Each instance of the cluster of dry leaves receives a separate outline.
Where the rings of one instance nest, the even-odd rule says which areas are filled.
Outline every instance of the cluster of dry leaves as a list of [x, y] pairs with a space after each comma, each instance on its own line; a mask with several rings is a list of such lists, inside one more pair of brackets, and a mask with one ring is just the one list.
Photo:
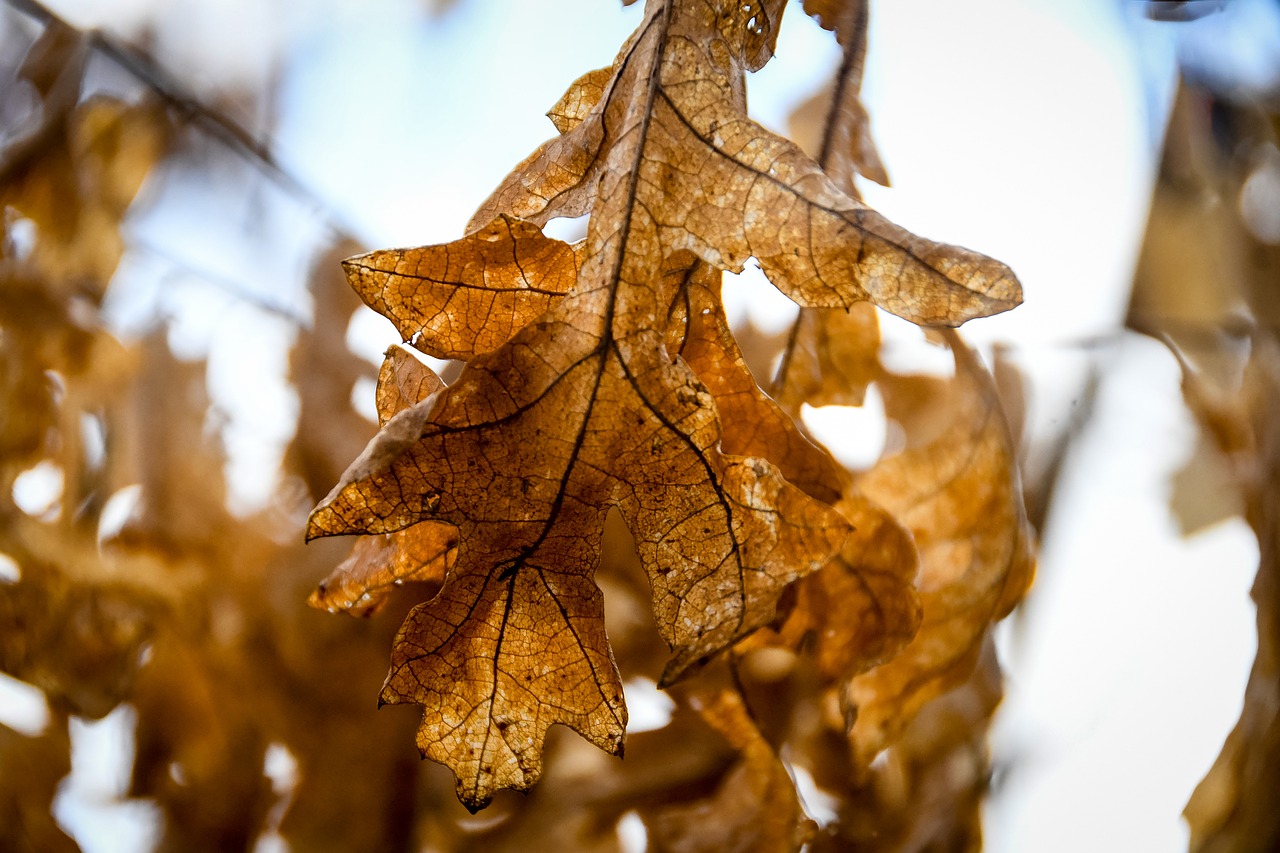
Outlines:
[[[661, 846], [817, 848], [876, 838], [914, 848], [921, 838], [978, 837], [976, 809], [986, 777], [980, 733], [1000, 694], [988, 628], [1018, 601], [1030, 580], [1031, 560], [1013, 446], [989, 377], [953, 331], [939, 334], [956, 358], [953, 379], [895, 376], [880, 368], [873, 304], [924, 326], [952, 326], [1016, 306], [1022, 291], [1007, 267], [979, 254], [913, 236], [859, 203], [853, 177], [878, 164], [857, 95], [866, 29], [865, 4], [809, 4], [847, 51], [825, 115], [816, 159], [746, 117], [744, 78], [770, 59], [782, 3], [653, 2], [612, 66], [581, 76], [549, 113], [559, 133], [516, 167], [475, 214], [464, 238], [445, 245], [368, 253], [345, 263], [355, 292], [397, 326], [407, 344], [389, 350], [378, 384], [381, 430], [310, 518], [308, 535], [369, 534], [315, 596], [318, 605], [366, 613], [406, 579], [441, 584], [439, 595], [413, 609], [397, 635], [381, 701], [423, 705], [418, 747], [456, 774], [458, 798], [470, 809], [484, 808], [501, 788], [527, 790], [542, 776], [544, 741], [552, 724], [565, 724], [608, 753], [622, 754], [627, 720], [621, 673], [653, 670], [653, 653], [632, 661], [605, 638], [613, 585], [628, 588], [635, 621], [650, 621], [672, 653], [655, 677], [690, 715], [722, 736], [737, 757], [707, 797], [678, 796], [641, 812]], [[719, 294], [722, 271], [740, 272], [749, 256], [802, 310], [769, 395], [751, 374], [728, 326]], [[796, 424], [800, 405], [852, 401], [877, 380], [906, 444], [867, 472], [846, 472]], [[840, 818], [819, 829], [796, 796], [793, 773], [805, 772], [840, 802]], [[541, 234], [547, 220], [589, 215], [585, 240], [572, 246]], [[640, 578], [614, 565], [632, 547], [603, 537], [611, 512], [633, 538]], [[465, 363], [447, 387], [412, 351]], [[764, 831], [753, 820], [764, 809], [773, 816]]]
[[[243, 518], [227, 510], [223, 452], [208, 422], [204, 364], [174, 358], [161, 325], [143, 340], [122, 341], [102, 317], [103, 296], [126, 248], [120, 230], [143, 184], [169, 159], [192, 156], [190, 113], [165, 100], [89, 93], [90, 38], [53, 21], [29, 47], [17, 75], [42, 108], [0, 153], [5, 222], [0, 258], [0, 555], [0, 668], [44, 692], [53, 718], [39, 735], [0, 728], [0, 847], [17, 850], [76, 850], [49, 807], [70, 767], [69, 717], [99, 718], [126, 703], [136, 716], [137, 749], [128, 793], [159, 810], [159, 850], [243, 850], [275, 832], [297, 850], [624, 850], [619, 824], [642, 821], [651, 850], [969, 850], [981, 846], [980, 805], [990, 781], [985, 730], [1002, 694], [990, 629], [1026, 592], [1033, 564], [1014, 446], [991, 376], [950, 326], [1016, 306], [1020, 286], [998, 261], [911, 235], [861, 204], [855, 179], [886, 180], [859, 98], [868, 9], [858, 0], [803, 3], [839, 41], [845, 57], [830, 89], [802, 108], [796, 146], [746, 117], [744, 76], [770, 59], [782, 0], [654, 0], [612, 67], [584, 74], [548, 113], [559, 133], [514, 169], [452, 244], [360, 254], [339, 240], [314, 263], [314, 319], [293, 345], [291, 375], [301, 409], [274, 507]], [[1255, 345], [1244, 397], [1187, 379], [1204, 415], [1244, 473], [1267, 457], [1272, 477], [1251, 479], [1251, 522], [1274, 543], [1275, 454], [1265, 430], [1276, 387], [1274, 341]], [[1261, 652], [1242, 726], [1191, 807], [1200, 838], [1222, 837], [1276, 762], [1274, 732], [1275, 658]], [[874, 382], [903, 439], [869, 470], [847, 471], [801, 427], [801, 406], [858, 405]], [[720, 300], [721, 271], [741, 271], [749, 257], [802, 309], [788, 337], [735, 340]], [[893, 374], [880, 363], [876, 306], [923, 325], [955, 358], [951, 378]], [[376, 375], [377, 431], [349, 405], [352, 386], [373, 373], [340, 343], [361, 300], [390, 319], [402, 335]], [[669, 721], [629, 735], [623, 685], [635, 697], [660, 684], [674, 702]], [[62, 490], [46, 507], [18, 506], [15, 485], [34, 471], [57, 472]], [[586, 239], [572, 245], [542, 235], [549, 219], [589, 215]], [[262, 771], [273, 748], [294, 756], [298, 779], [282, 791]], [[424, 707], [414, 754], [411, 715], [375, 711], [375, 698]], [[308, 520], [308, 536], [362, 535], [301, 544], [301, 514], [337, 482]], [[121, 524], [103, 512], [133, 494], [139, 499]], [[455, 360], [446, 384], [419, 356]], [[1274, 651], [1276, 610], [1260, 621]], [[330, 619], [325, 609], [374, 619]], [[763, 381], [747, 365], [774, 367]]]
[[[1218, 758], [1185, 808], [1194, 853], [1273, 850], [1280, 847], [1280, 819], [1275, 808], [1275, 792], [1280, 789], [1280, 289], [1280, 248], [1258, 216], [1280, 208], [1275, 190], [1251, 200], [1247, 194], [1259, 191], [1259, 178], [1280, 169], [1280, 110], [1212, 91], [1209, 86], [1184, 83], [1175, 102], [1129, 312], [1129, 326], [1165, 341], [1183, 366], [1183, 397], [1202, 428], [1199, 454], [1175, 483], [1174, 508], [1186, 529], [1195, 530], [1241, 511], [1258, 538], [1260, 562], [1252, 593], [1257, 609], [1258, 651], [1246, 690], [1242, 714]], [[1225, 472], [1227, 488], [1216, 494], [1203, 488], [1206, 472]]]

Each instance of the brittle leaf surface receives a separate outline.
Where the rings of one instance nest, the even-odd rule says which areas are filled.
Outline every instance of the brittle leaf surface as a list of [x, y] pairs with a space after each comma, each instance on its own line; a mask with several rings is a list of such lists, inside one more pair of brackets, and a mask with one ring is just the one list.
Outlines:
[[[362, 537], [353, 548], [351, 555], [320, 583], [307, 601], [312, 607], [359, 616], [371, 616], [383, 606], [393, 588], [407, 582], [441, 583], [454, 556], [457, 532], [451, 525], [435, 522], [424, 522], [393, 533]], [[376, 392], [377, 413], [383, 426], [395, 415], [445, 387], [440, 378], [405, 347], [394, 345], [388, 349], [379, 374]]]
[[[547, 726], [564, 722], [607, 751], [620, 751], [625, 720], [621, 689], [604, 633], [601, 601], [592, 579], [605, 507], [616, 504], [632, 530], [652, 587], [658, 630], [677, 653], [667, 668], [667, 680], [773, 618], [775, 597], [787, 583], [820, 565], [838, 547], [849, 529], [835, 512], [786, 483], [773, 465], [761, 459], [726, 456], [718, 449], [719, 427], [710, 395], [688, 368], [667, 358], [658, 332], [624, 321], [612, 294], [598, 290], [572, 294], [497, 350], [472, 360], [454, 385], [392, 419], [312, 517], [309, 533], [390, 532], [426, 520], [450, 522], [459, 528], [458, 559], [439, 597], [412, 612], [399, 636], [383, 701], [413, 701], [429, 707], [418, 742], [427, 755], [450, 765], [459, 776], [459, 796], [471, 808], [484, 805], [497, 787], [529, 787], [539, 776], [538, 755]], [[648, 292], [647, 317], [655, 317], [660, 280]]]
[[[893, 224], [842, 191], [797, 147], [746, 118], [743, 72], [767, 52], [755, 31], [779, 16], [767, 13], [772, 4], [705, 3], [672, 0], [650, 3], [645, 21], [619, 54], [611, 84], [583, 120], [530, 155], [484, 203], [471, 222], [474, 228], [502, 212], [542, 224], [554, 217], [586, 214], [596, 193], [631, 210], [641, 207], [657, 226], [664, 256], [687, 249], [714, 266], [738, 272], [750, 255], [756, 257], [772, 282], [798, 303], [813, 307], [845, 307], [865, 299], [916, 323], [950, 326], [1011, 308], [1021, 301], [1021, 287], [1006, 266], [974, 252], [925, 240]], [[617, 200], [617, 180], [635, 175], [634, 187]]]
[[556, 299], [567, 291], [576, 280], [578, 259], [571, 245], [544, 236], [536, 225], [506, 216], [500, 216], [460, 240], [441, 245], [374, 251], [344, 261], [350, 283], [366, 304], [392, 321], [405, 340], [414, 339], [417, 347], [436, 357], [465, 359], [494, 349], [527, 323], [547, 310]]

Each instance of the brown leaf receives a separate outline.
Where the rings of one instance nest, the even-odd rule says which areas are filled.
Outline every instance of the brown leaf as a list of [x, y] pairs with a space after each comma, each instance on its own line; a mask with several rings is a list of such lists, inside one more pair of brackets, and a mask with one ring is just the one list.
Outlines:
[[1275, 712], [1280, 699], [1280, 557], [1275, 546], [1280, 540], [1280, 407], [1280, 343], [1269, 329], [1255, 337], [1242, 387], [1232, 396], [1216, 392], [1184, 362], [1184, 394], [1203, 426], [1212, 426], [1220, 448], [1233, 455], [1238, 485], [1244, 497], [1245, 516], [1258, 539], [1260, 551], [1258, 571], [1250, 593], [1257, 605], [1258, 651], [1247, 682], [1241, 714], [1212, 767], [1197, 786], [1184, 811], [1191, 833], [1190, 849], [1202, 853], [1272, 849], [1280, 839], [1280, 823], [1276, 819], [1271, 792], [1280, 781], [1280, 720]]
[[758, 729], [740, 694], [729, 685], [698, 690], [687, 700], [701, 717], [738, 752], [738, 760], [726, 773], [710, 797], [651, 810], [645, 815], [651, 835], [651, 849], [664, 853], [767, 853], [789, 853], [802, 848], [817, 826], [805, 816], [788, 771]]
[[555, 105], [548, 111], [547, 115], [560, 133], [565, 133], [581, 123], [590, 113], [600, 101], [613, 77], [614, 71], [613, 67], [591, 70], [578, 78]]
[[[798, 108], [792, 119], [793, 127], [817, 124], [820, 129], [812, 148], [799, 139], [803, 147], [814, 152], [815, 157], [839, 188], [859, 199], [853, 178], [858, 174], [884, 186], [889, 186], [888, 176], [871, 135], [869, 117], [861, 101], [860, 94], [866, 50], [868, 19], [868, 0], [807, 0], [804, 11], [817, 19], [825, 29], [833, 30], [843, 51], [841, 62], [830, 91], [821, 93]], [[817, 123], [808, 119], [807, 115], [820, 112], [822, 118]]]
[[[836, 186], [856, 200], [861, 198], [854, 178], [860, 174], [887, 186], [888, 178], [870, 135], [869, 120], [859, 97], [865, 56], [868, 19], [868, 0], [811, 0], [804, 8], [826, 28], [835, 30], [844, 53], [830, 92], [820, 93], [793, 112], [791, 126], [799, 144], [811, 153]], [[803, 402], [812, 405], [862, 405], [867, 385], [879, 375], [879, 324], [872, 304], [857, 303], [844, 312], [803, 308], [791, 330], [773, 385], [774, 394], [795, 415]], [[803, 131], [812, 126], [812, 134]]]
[[[388, 272], [403, 276], [403, 253], [380, 265], [371, 293], [408, 333], [441, 317], [443, 328], [427, 328], [421, 339], [427, 350], [470, 357], [456, 383], [391, 419], [311, 517], [308, 536], [394, 532], [421, 522], [445, 522], [458, 528], [457, 560], [436, 599], [413, 610], [398, 636], [383, 700], [425, 705], [419, 747], [454, 770], [463, 804], [479, 809], [499, 787], [529, 788], [541, 772], [540, 751], [548, 726], [563, 722], [609, 752], [620, 752], [626, 716], [618, 676], [604, 632], [600, 594], [593, 581], [604, 514], [616, 505], [633, 535], [650, 583], [656, 627], [675, 652], [662, 677], [665, 684], [772, 619], [780, 591], [836, 554], [850, 530], [841, 515], [784, 480], [789, 474], [815, 493], [836, 497], [844, 478], [759, 392], [724, 330], [712, 289], [694, 290], [662, 272], [690, 266], [689, 255], [712, 267], [739, 270], [751, 254], [782, 289], [802, 304], [843, 307], [866, 296], [923, 322], [954, 323], [1015, 305], [1020, 289], [1006, 267], [977, 254], [923, 241], [889, 224], [838, 189], [796, 148], [745, 118], [743, 75], [769, 58], [782, 4], [658, 2], [621, 53], [607, 84], [599, 74], [577, 82], [559, 108], [563, 132], [525, 160], [473, 218], [470, 235], [449, 245], [418, 250], [411, 262], [429, 294], [421, 307], [403, 282], [385, 287]], [[529, 297], [531, 269], [510, 246], [521, 241], [565, 258], [564, 245], [539, 237], [527, 225], [591, 212], [576, 282], [563, 297], [494, 310], [494, 288]], [[687, 298], [684, 335], [668, 336], [673, 302]], [[690, 362], [671, 358], [664, 343], [689, 346]], [[720, 405], [742, 416], [723, 429], [717, 414]]]
[[[972, 670], [991, 622], [1005, 615], [1021, 597], [1030, 580], [1033, 564], [1014, 454], [990, 377], [954, 332], [948, 340], [956, 359], [956, 374], [946, 397], [932, 401], [946, 408], [913, 413], [917, 419], [906, 422], [908, 448], [883, 460], [856, 481], [856, 486], [911, 529], [921, 556], [919, 586], [923, 611], [919, 633], [899, 656], [851, 681], [848, 698], [858, 712], [850, 737], [861, 766], [892, 742], [928, 701], [966, 680]], [[893, 382], [885, 383], [886, 410], [897, 411]], [[923, 444], [914, 442], [913, 431], [933, 435]]]
[[932, 850], [979, 852], [982, 848], [982, 804], [990, 783], [987, 729], [1002, 696], [1000, 671], [990, 636], [984, 642], [976, 665], [964, 682], [927, 703], [896, 740], [870, 767], [852, 768], [842, 744], [830, 735], [805, 744], [810, 752], [803, 757], [814, 770], [815, 782], [824, 790], [839, 794], [838, 817], [810, 845], [816, 853], [837, 853], [848, 850], [890, 853]]
[[[369, 616], [381, 609], [392, 589], [407, 582], [442, 583], [448, 566], [453, 562], [457, 541], [456, 530], [449, 524], [426, 522], [392, 533], [363, 537], [355, 545], [350, 556], [321, 583], [307, 601], [310, 606], [334, 612], [343, 611], [356, 616]], [[394, 345], [388, 349], [379, 374], [376, 396], [378, 418], [383, 426], [395, 415], [445, 387], [439, 377], [403, 346]]]
[[442, 583], [456, 545], [456, 531], [449, 525], [425, 523], [392, 533], [361, 538], [354, 547], [350, 556], [323, 581], [307, 600], [310, 606], [332, 612], [343, 611], [355, 616], [370, 616], [380, 610], [393, 588], [408, 582]]
[[538, 226], [502, 215], [458, 241], [444, 245], [377, 251], [354, 257], [344, 262], [351, 284], [367, 305], [392, 320], [405, 340], [415, 339], [415, 345], [435, 357], [464, 359], [493, 350], [531, 320], [546, 311], [576, 280], [578, 261], [572, 246], [543, 236]]
[[36, 225], [37, 239], [28, 261], [32, 267], [70, 292], [84, 293], [92, 285], [99, 298], [119, 262], [125, 244], [117, 228], [144, 180], [166, 147], [170, 129], [164, 111], [149, 99], [133, 105], [100, 95], [73, 106], [66, 106], [67, 115], [47, 118], [48, 124], [35, 135], [43, 144], [6, 163], [0, 163], [0, 202]]
[[855, 529], [838, 556], [820, 570], [794, 583], [790, 610], [776, 629], [759, 631], [735, 647], [739, 651], [772, 646], [808, 651], [825, 683], [840, 683], [894, 656], [913, 639], [921, 622], [921, 605], [914, 586], [918, 560], [911, 534], [872, 501], [853, 491], [835, 506]]
[[47, 731], [28, 737], [5, 726], [0, 726], [0, 765], [4, 771], [0, 776], [0, 845], [13, 853], [79, 853], [80, 848], [58, 825], [53, 816], [53, 803], [61, 780], [71, 772], [70, 744], [64, 717], [57, 720]]
[[384, 701], [414, 701], [439, 710], [425, 718], [418, 742], [428, 756], [450, 765], [459, 774], [459, 795], [471, 808], [484, 805], [497, 787], [528, 788], [540, 772], [537, 757], [547, 726], [562, 721], [608, 751], [620, 751], [625, 717], [621, 691], [604, 634], [599, 593], [589, 578], [596, 565], [604, 506], [616, 503], [634, 534], [652, 585], [658, 628], [676, 652], [666, 679], [773, 618], [773, 602], [785, 584], [822, 563], [848, 531], [840, 517], [785, 483], [772, 465], [760, 459], [724, 456], [716, 447], [720, 433], [709, 394], [686, 367], [668, 362], [656, 331], [630, 331], [616, 315], [605, 291], [572, 294], [496, 352], [472, 360], [454, 386], [394, 418], [311, 518], [310, 535], [392, 531], [422, 520], [444, 520], [459, 527], [458, 562], [438, 599], [415, 610], [400, 633]]
[[445, 387], [444, 382], [426, 365], [405, 346], [393, 345], [386, 351], [383, 364], [380, 369], [375, 394], [376, 407], [380, 426], [384, 426], [392, 417], [418, 403]]
[[868, 385], [882, 373], [879, 358], [879, 323], [875, 307], [869, 303], [857, 303], [846, 312], [838, 309], [802, 309], [789, 334], [773, 387], [773, 394], [788, 411], [798, 413], [802, 403], [818, 406], [834, 405], [855, 406], [862, 405]]
[[684, 359], [712, 395], [722, 424], [721, 450], [727, 454], [766, 457], [777, 466], [788, 481], [819, 500], [835, 504], [850, 478], [828, 453], [805, 437], [791, 420], [759, 387], [746, 365], [729, 327], [720, 298], [720, 274], [698, 261], [688, 268], [672, 274], [680, 281], [668, 331], [667, 351]]
[[[597, 234], [626, 225], [636, 210], [651, 223], [657, 243], [643, 254], [671, 255], [687, 249], [715, 267], [740, 272], [748, 256], [755, 256], [772, 282], [801, 305], [844, 308], [865, 298], [916, 323], [949, 326], [1014, 307], [1021, 300], [1021, 288], [1007, 267], [975, 252], [925, 241], [892, 224], [841, 191], [798, 148], [745, 118], [742, 73], [767, 54], [749, 20], [777, 18], [749, 3], [696, 4], [683, 0], [670, 0], [655, 7], [614, 63], [615, 75], [603, 98], [580, 123], [531, 154], [481, 207], [471, 222], [475, 228], [502, 212], [542, 224], [556, 216], [578, 216], [591, 211]], [[591, 275], [611, 276], [616, 264], [606, 263]]]

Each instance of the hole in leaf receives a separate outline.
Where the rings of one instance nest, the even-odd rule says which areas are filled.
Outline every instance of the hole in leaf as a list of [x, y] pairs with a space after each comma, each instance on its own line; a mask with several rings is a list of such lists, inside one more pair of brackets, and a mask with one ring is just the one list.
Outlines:
[[576, 217], [561, 217], [553, 218], [544, 225], [542, 229], [545, 236], [568, 243], [573, 243], [586, 237], [589, 214]]

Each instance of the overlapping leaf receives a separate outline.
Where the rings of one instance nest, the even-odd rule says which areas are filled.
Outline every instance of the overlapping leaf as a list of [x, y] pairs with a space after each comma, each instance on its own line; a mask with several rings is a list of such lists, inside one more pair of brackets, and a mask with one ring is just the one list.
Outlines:
[[889, 179], [870, 132], [870, 121], [860, 95], [866, 51], [869, 8], [868, 0], [806, 0], [803, 8], [826, 29], [833, 30], [842, 49], [842, 58], [825, 111], [816, 157], [836, 185], [856, 198], [853, 177], [860, 175], [888, 187]]
[[801, 849], [814, 834], [817, 825], [806, 817], [788, 770], [759, 730], [741, 695], [729, 685], [703, 689], [688, 698], [700, 717], [738, 753], [738, 758], [708, 797], [645, 811], [645, 819], [653, 840], [653, 849], [713, 853], [786, 853]]
[[712, 394], [722, 423], [721, 449], [729, 454], [766, 457], [776, 464], [787, 480], [810, 495], [828, 503], [837, 502], [850, 478], [828, 453], [804, 436], [790, 417], [762, 391], [747, 366], [731, 332], [720, 299], [720, 274], [703, 263], [696, 261], [667, 275], [674, 288], [674, 301], [668, 319], [667, 352], [684, 360]]
[[[361, 616], [371, 615], [381, 608], [393, 588], [407, 582], [441, 583], [454, 554], [456, 531], [448, 524], [425, 522], [396, 532], [360, 538], [351, 554], [312, 594], [308, 603], [314, 607]], [[378, 378], [376, 402], [380, 422], [383, 426], [394, 416], [445, 387], [439, 377], [404, 347], [394, 345], [388, 350]]]
[[[869, 119], [859, 96], [866, 50], [869, 9], [867, 0], [809, 0], [804, 9], [824, 27], [835, 31], [843, 57], [830, 88], [806, 102], [792, 114], [791, 128], [797, 142], [814, 157], [836, 186], [852, 198], [862, 199], [854, 178], [861, 175], [887, 186], [888, 178], [871, 136]], [[879, 323], [873, 306], [859, 302], [844, 312], [803, 307], [790, 333], [773, 385], [773, 391], [792, 414], [798, 413], [801, 402], [813, 405], [862, 405], [867, 385], [879, 375]]]
[[[894, 659], [852, 680], [848, 698], [858, 713], [850, 736], [860, 764], [864, 766], [882, 749], [890, 744], [928, 701], [966, 680], [973, 668], [990, 624], [1007, 613], [1020, 599], [1030, 581], [1033, 565], [1013, 450], [990, 378], [972, 353], [953, 333], [948, 340], [956, 359], [956, 376], [942, 397], [927, 393], [924, 400], [896, 400], [893, 381], [886, 382], [886, 410], [902, 419], [909, 445], [902, 452], [884, 459], [856, 481], [857, 487], [911, 529], [920, 553], [921, 627], [912, 642]], [[909, 405], [923, 408], [914, 420], [903, 414]]]
[[407, 341], [419, 334], [422, 350], [435, 357], [464, 359], [495, 349], [531, 320], [546, 311], [576, 280], [578, 261], [572, 246], [544, 237], [537, 226], [503, 215], [455, 243], [411, 249], [375, 251], [343, 262], [354, 289], [368, 305], [392, 321]]

